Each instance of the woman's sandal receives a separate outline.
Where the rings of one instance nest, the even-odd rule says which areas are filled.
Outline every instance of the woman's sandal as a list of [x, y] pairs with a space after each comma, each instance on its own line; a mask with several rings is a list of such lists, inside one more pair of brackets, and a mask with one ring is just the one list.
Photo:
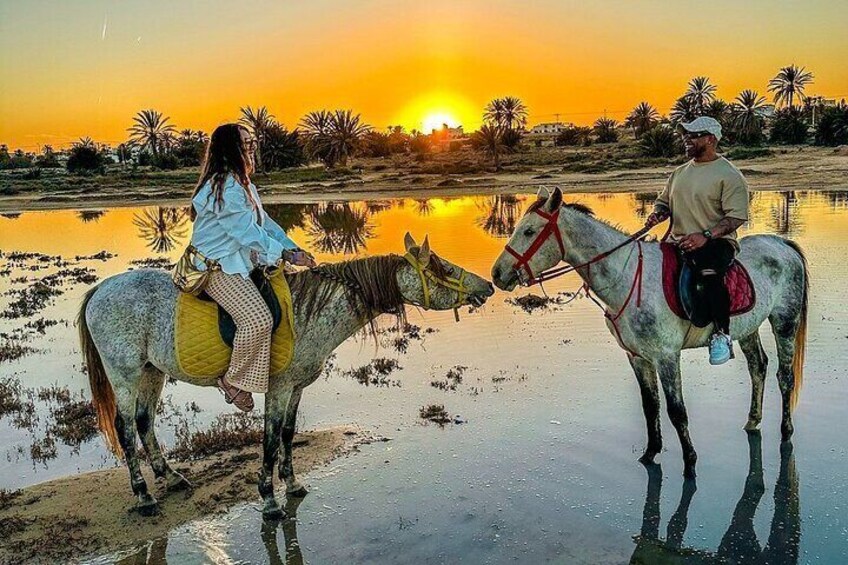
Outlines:
[[225, 400], [228, 404], [232, 404], [241, 411], [250, 412], [254, 407], [254, 402], [251, 393], [238, 388], [226, 382], [223, 377], [218, 377], [218, 388], [223, 392]]

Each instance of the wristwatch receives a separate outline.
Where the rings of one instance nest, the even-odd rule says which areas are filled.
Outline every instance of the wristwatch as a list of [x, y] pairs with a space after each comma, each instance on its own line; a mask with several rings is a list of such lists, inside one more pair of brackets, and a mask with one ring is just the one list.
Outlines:
[[702, 234], [705, 237], [709, 240], [713, 239], [713, 234], [710, 229], [707, 229], [703, 231]]

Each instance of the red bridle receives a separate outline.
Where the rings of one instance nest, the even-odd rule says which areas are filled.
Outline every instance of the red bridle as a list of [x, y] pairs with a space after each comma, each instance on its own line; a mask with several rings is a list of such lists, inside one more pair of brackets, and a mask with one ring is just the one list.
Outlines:
[[522, 269], [526, 270], [527, 275], [526, 284], [531, 285], [551, 278], [550, 273], [559, 269], [550, 269], [541, 273], [539, 277], [535, 277], [529, 264], [529, 262], [538, 250], [553, 232], [564, 261], [565, 257], [565, 247], [558, 226], [558, 220], [561, 208], [557, 208], [552, 214], [539, 209], [533, 211], [548, 222], [545, 225], [525, 252], [521, 255], [508, 244], [505, 246], [505, 250], [515, 257], [517, 260], [513, 267], [521, 281], [522, 275]]

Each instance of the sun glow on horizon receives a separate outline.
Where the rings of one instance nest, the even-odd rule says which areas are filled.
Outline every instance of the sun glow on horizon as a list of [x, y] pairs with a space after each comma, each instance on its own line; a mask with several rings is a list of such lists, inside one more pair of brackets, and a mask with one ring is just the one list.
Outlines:
[[449, 127], [454, 128], [462, 124], [448, 111], [441, 110], [437, 110], [428, 113], [424, 118], [422, 122], [422, 129], [423, 133], [429, 133], [434, 130], [440, 130], [446, 125]]
[[436, 91], [419, 96], [406, 105], [399, 113], [397, 120], [409, 130], [416, 129], [428, 135], [433, 130], [440, 130], [445, 123], [450, 127], [463, 126], [466, 130], [473, 129], [479, 124], [481, 112], [479, 107], [460, 95], [453, 92]]

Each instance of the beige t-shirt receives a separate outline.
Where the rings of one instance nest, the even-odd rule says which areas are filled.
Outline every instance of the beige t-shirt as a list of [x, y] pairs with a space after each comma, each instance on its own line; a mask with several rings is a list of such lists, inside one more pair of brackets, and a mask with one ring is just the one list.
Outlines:
[[[747, 183], [740, 171], [726, 159], [720, 156], [716, 160], [705, 163], [696, 163], [693, 159], [677, 168], [669, 178], [666, 186], [657, 199], [657, 203], [665, 205], [671, 212], [673, 222], [672, 235], [673, 239], [689, 234], [702, 232], [707, 229], [712, 229], [722, 218], [729, 217], [744, 220], [748, 219], [749, 200]], [[731, 241], [738, 251], [737, 232], [735, 231], [723, 236]]]

